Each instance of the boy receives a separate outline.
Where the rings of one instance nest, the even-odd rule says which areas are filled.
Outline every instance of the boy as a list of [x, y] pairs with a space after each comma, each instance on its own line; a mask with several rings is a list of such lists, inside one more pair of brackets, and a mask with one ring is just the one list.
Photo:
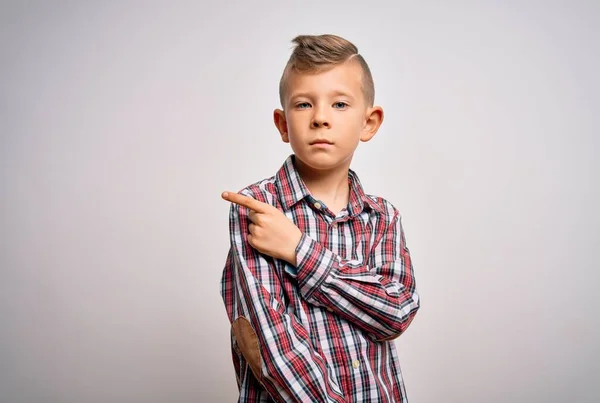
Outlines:
[[274, 121], [283, 141], [290, 144], [293, 151], [276, 175], [247, 187], [239, 193], [225, 192], [221, 196], [232, 203], [230, 213], [230, 247], [221, 283], [221, 293], [232, 327], [231, 346], [241, 402], [406, 402], [405, 389], [393, 340], [405, 331], [419, 308], [410, 255], [406, 245], [398, 209], [382, 198], [365, 194], [356, 173], [349, 169], [353, 154], [360, 141], [368, 141], [375, 135], [383, 120], [383, 108], [373, 105], [374, 87], [369, 67], [352, 43], [333, 35], [299, 36], [293, 40], [296, 46], [285, 68], [280, 83], [281, 108], [274, 111]]

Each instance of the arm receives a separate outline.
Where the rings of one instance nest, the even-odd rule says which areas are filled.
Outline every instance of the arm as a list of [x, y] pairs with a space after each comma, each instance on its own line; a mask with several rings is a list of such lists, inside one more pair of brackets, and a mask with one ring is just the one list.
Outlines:
[[307, 302], [328, 308], [340, 316], [366, 331], [374, 340], [391, 340], [403, 333], [411, 322], [419, 307], [419, 297], [416, 291], [413, 269], [398, 211], [394, 208], [394, 215], [387, 228], [382, 228], [383, 232], [380, 240], [371, 252], [370, 266], [345, 260], [304, 234], [296, 249], [297, 270], [287, 272], [297, 279], [301, 294]]
[[231, 319], [233, 332], [240, 351], [248, 363], [255, 377], [276, 401], [294, 401], [345, 402], [336, 381], [330, 377], [324, 360], [313, 348], [307, 331], [294, 315], [287, 315], [283, 301], [283, 289], [274, 269], [273, 260], [259, 253], [249, 245], [247, 237], [249, 221], [247, 208], [232, 204], [230, 215], [230, 236], [231, 246], [229, 263], [232, 274], [231, 290], [232, 300], [227, 302], [235, 307]]

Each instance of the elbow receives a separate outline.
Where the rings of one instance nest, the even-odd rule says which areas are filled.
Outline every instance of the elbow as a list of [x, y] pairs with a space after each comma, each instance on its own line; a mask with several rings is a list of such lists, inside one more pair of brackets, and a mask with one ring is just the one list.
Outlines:
[[402, 307], [400, 307], [397, 314], [391, 316], [386, 326], [373, 334], [373, 340], [381, 342], [394, 340], [403, 334], [409, 327], [417, 313], [420, 307], [419, 299], [416, 297], [408, 304]]

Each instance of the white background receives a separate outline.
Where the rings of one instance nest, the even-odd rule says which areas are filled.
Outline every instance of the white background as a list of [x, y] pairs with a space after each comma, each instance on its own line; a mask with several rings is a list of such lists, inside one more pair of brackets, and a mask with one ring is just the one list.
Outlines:
[[6, 403], [137, 402], [233, 402], [238, 398], [229, 348], [229, 325], [219, 293], [219, 282], [228, 247], [228, 207], [219, 195], [273, 175], [291, 151], [272, 125], [272, 110], [278, 106], [277, 84], [296, 34], [335, 33], [354, 42], [371, 66], [376, 84], [376, 101], [387, 113], [381, 130], [372, 142], [360, 145], [353, 164], [368, 192], [386, 197], [401, 210], [422, 300], [420, 313], [398, 344], [411, 403], [596, 402], [600, 394], [600, 320], [598, 299], [599, 187], [599, 3], [594, 1], [365, 2], [76, 2], [12, 1], [0, 5], [0, 397]]

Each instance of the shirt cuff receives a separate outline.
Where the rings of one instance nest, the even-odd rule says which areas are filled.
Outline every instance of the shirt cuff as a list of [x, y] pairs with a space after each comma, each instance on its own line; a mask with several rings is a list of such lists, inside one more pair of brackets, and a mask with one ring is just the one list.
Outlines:
[[304, 233], [296, 249], [297, 266], [296, 264], [296, 277], [301, 293], [305, 299], [309, 298], [315, 290], [319, 288], [321, 284], [326, 278], [334, 266], [336, 261], [333, 253], [314, 240], [309, 237]]

